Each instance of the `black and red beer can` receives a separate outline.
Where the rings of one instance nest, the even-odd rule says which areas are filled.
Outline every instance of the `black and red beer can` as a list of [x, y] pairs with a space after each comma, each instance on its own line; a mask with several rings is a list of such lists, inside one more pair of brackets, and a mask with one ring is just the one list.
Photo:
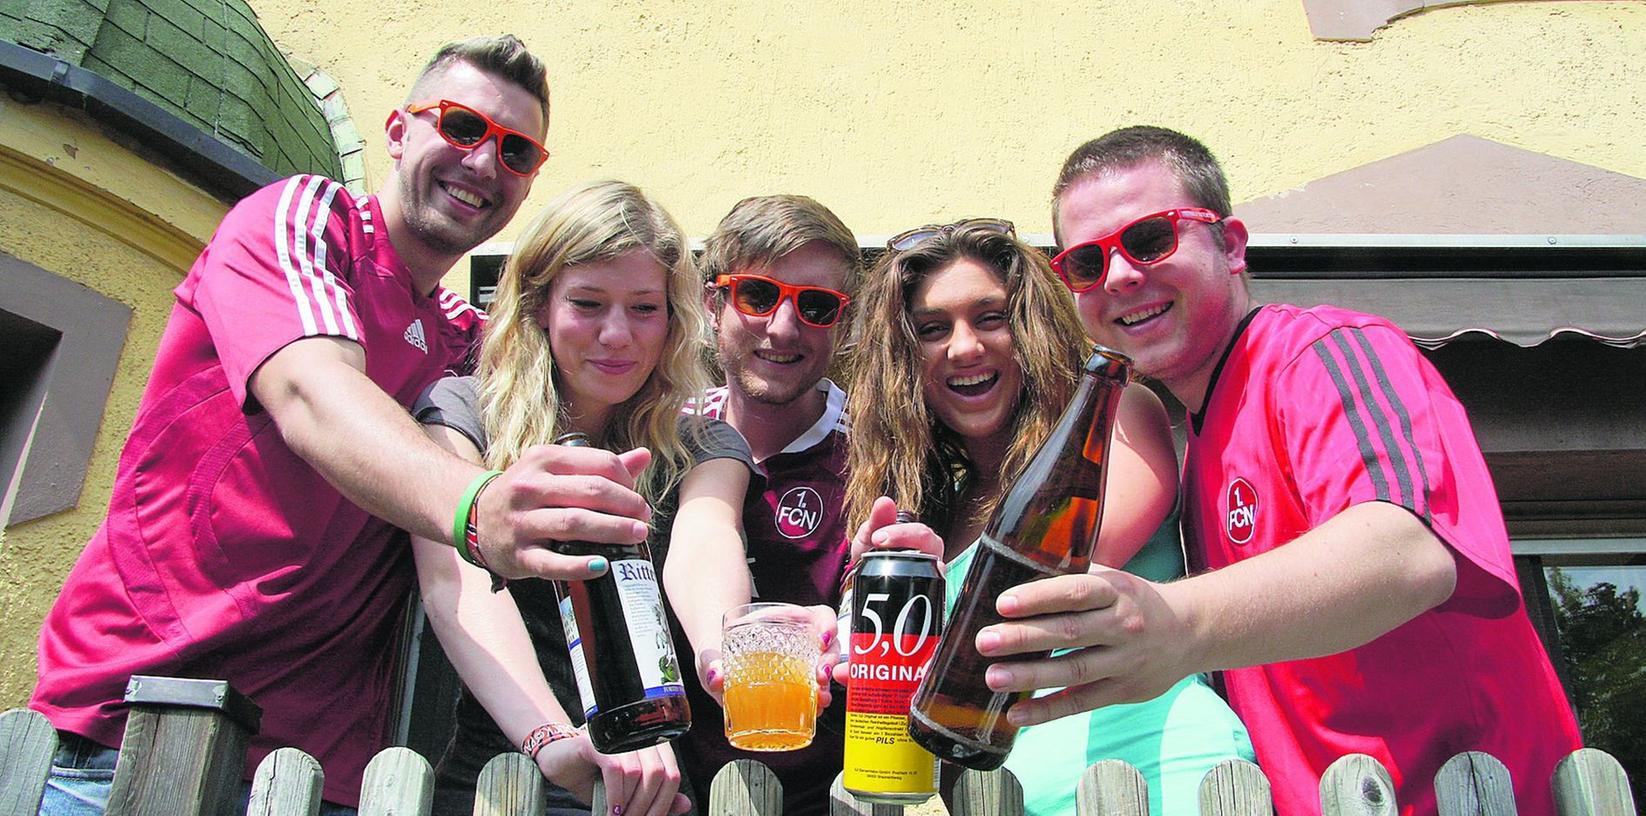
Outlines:
[[941, 633], [945, 598], [944, 581], [935, 556], [910, 551], [876, 550], [865, 554], [856, 567], [852, 588], [843, 787], [861, 801], [906, 805], [925, 801], [937, 791], [937, 759], [908, 736], [909, 704], [935, 653]]

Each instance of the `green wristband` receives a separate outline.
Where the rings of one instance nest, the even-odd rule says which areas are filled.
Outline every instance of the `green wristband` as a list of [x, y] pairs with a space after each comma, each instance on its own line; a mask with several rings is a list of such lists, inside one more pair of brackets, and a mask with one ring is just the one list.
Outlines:
[[484, 568], [481, 564], [475, 563], [466, 545], [466, 527], [475, 501], [481, 490], [491, 481], [501, 475], [502, 471], [491, 470], [477, 475], [466, 488], [457, 507], [453, 522], [452, 543], [464, 560]]

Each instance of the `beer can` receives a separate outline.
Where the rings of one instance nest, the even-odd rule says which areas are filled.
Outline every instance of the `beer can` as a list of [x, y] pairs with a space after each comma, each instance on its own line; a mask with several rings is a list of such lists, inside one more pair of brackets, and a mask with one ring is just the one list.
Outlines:
[[844, 755], [843, 786], [858, 799], [872, 803], [909, 805], [925, 801], [937, 791], [937, 759], [908, 736], [909, 703], [934, 654], [941, 634], [945, 596], [944, 581], [934, 556], [909, 551], [879, 550], [863, 555], [854, 578]]

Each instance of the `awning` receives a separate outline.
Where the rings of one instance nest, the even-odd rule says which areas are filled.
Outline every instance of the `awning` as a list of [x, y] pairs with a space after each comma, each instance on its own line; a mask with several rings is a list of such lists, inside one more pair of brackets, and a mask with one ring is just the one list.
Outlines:
[[1468, 335], [1482, 335], [1528, 348], [1560, 336], [1582, 337], [1622, 349], [1646, 346], [1646, 236], [1254, 236], [1248, 251], [1254, 296], [1261, 301], [1294, 303], [1305, 306], [1329, 304], [1386, 316], [1406, 330], [1418, 345], [1432, 349]]
[[1252, 285], [1254, 296], [1261, 301], [1293, 303], [1302, 306], [1326, 304], [1385, 316], [1407, 331], [1418, 346], [1433, 349], [1473, 332], [1525, 347], [1534, 346], [1560, 335], [1582, 336], [1615, 347], [1632, 348], [1646, 344], [1646, 278], [1601, 278], [1577, 280], [1526, 279], [1508, 280], [1453, 278], [1405, 280], [1273, 280], [1254, 278]]

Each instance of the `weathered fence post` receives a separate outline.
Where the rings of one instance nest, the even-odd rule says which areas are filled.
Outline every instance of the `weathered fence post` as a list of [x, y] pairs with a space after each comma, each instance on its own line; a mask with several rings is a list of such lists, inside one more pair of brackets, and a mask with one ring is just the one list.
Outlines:
[[1509, 772], [1502, 762], [1484, 752], [1465, 752], [1454, 756], [1445, 763], [1435, 777], [1435, 790], [1439, 816], [1514, 816], [1518, 813], [1513, 796], [1513, 789]]
[[708, 816], [781, 816], [783, 798], [782, 785], [770, 769], [759, 761], [738, 759], [721, 768], [712, 781], [709, 796]]
[[379, 752], [368, 764], [364, 773], [358, 816], [428, 816], [432, 805], [433, 775], [427, 760], [410, 748], [392, 747]]
[[1344, 756], [1332, 763], [1323, 775], [1319, 786], [1323, 816], [1395, 816], [1397, 808], [1392, 779], [1385, 767], [1373, 757], [1358, 753]]
[[258, 731], [261, 709], [223, 681], [142, 676], [137, 674], [128, 683], [125, 699], [130, 709], [109, 798], [107, 816], [213, 816], [238, 810], [245, 755], [250, 736]]
[[323, 771], [317, 760], [299, 749], [287, 747], [277, 750], [266, 756], [255, 771], [247, 816], [317, 816], [322, 801]]
[[542, 774], [537, 765], [524, 754], [510, 752], [500, 754], [489, 761], [481, 771], [477, 781], [473, 816], [540, 816], [546, 807], [547, 795]]
[[1603, 751], [1585, 747], [1576, 751], [1558, 763], [1553, 778], [1553, 786], [1557, 813], [1561, 816], [1636, 816], [1636, 809], [1626, 773], [1617, 760]]
[[954, 806], [952, 816], [1022, 816], [1024, 809], [1024, 798], [1022, 786], [1010, 771], [1001, 768], [993, 771], [985, 772], [967, 770], [962, 772], [955, 786], [952, 798]]
[[0, 816], [33, 816], [38, 810], [57, 743], [56, 730], [42, 714], [28, 709], [12, 709], [0, 715]]
[[1201, 816], [1270, 816], [1274, 813], [1269, 782], [1256, 765], [1248, 761], [1235, 759], [1220, 763], [1207, 773], [1199, 789], [1200, 810]]
[[903, 805], [863, 802], [844, 788], [843, 773], [837, 774], [830, 788], [830, 816], [902, 816], [904, 809]]
[[1094, 763], [1083, 772], [1079, 781], [1076, 807], [1078, 816], [1148, 816], [1149, 811], [1147, 784], [1139, 771], [1125, 761], [1110, 759]]

